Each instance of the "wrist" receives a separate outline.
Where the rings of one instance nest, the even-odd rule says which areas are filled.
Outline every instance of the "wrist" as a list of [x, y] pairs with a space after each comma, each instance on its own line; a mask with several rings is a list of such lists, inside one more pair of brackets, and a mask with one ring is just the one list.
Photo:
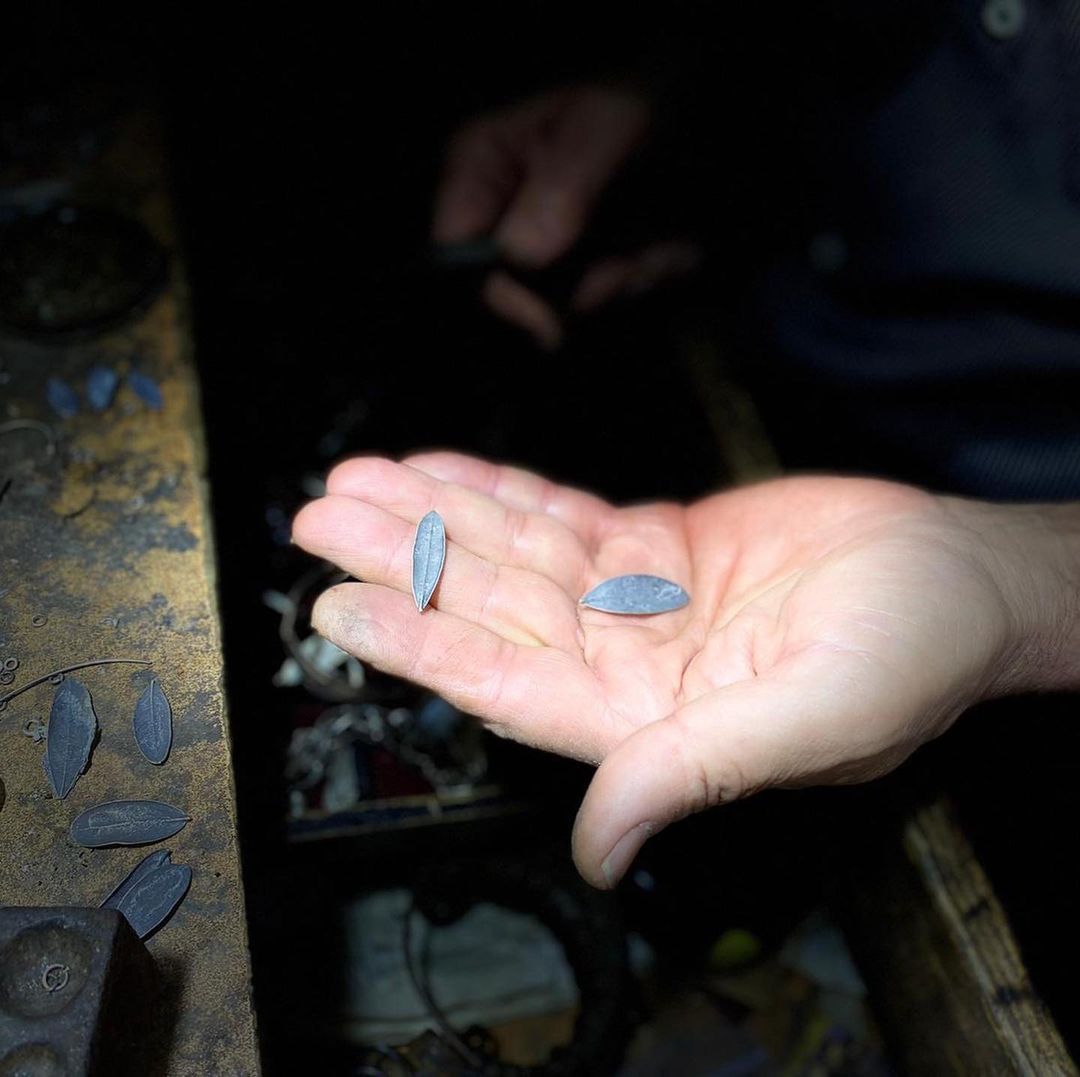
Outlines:
[[992, 674], [988, 696], [1030, 691], [1066, 691], [1080, 689], [1080, 503], [1046, 504], [995, 504], [948, 499], [952, 509], [976, 537], [977, 556], [997, 589], [1008, 612], [1009, 632], [998, 669]]

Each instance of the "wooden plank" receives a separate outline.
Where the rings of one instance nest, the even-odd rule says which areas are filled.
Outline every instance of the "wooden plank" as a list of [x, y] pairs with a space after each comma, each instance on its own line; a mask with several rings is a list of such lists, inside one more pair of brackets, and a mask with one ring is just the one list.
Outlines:
[[1054, 1022], [1034, 990], [1004, 912], [945, 798], [939, 798], [929, 805], [906, 813], [899, 830], [880, 831], [847, 881], [838, 903], [844, 927], [869, 987], [872, 1003], [900, 1071], [913, 1074], [979, 1074], [1068, 1075], [1077, 1073]]
[[[0, 714], [0, 769], [7, 796], [0, 813], [0, 903], [15, 905], [97, 905], [148, 849], [81, 849], [68, 836], [71, 819], [92, 804], [114, 799], [159, 799], [186, 809], [192, 822], [162, 845], [195, 873], [191, 889], [172, 921], [147, 942], [165, 984], [154, 1039], [165, 1058], [147, 1062], [147, 1073], [258, 1073], [229, 740], [222, 686], [222, 658], [198, 387], [190, 350], [187, 301], [168, 208], [157, 124], [152, 114], [138, 112], [110, 125], [107, 149], [74, 183], [72, 198], [137, 216], [171, 255], [170, 282], [147, 309], [121, 328], [80, 339], [30, 341], [11, 334], [0, 337], [2, 423], [10, 424], [0, 443], [0, 481], [10, 480], [0, 506], [0, 653], [20, 662], [10, 690], [70, 663], [105, 658], [142, 658], [149, 664], [101, 666], [78, 672], [92, 695], [101, 731], [89, 768], [63, 802], [52, 798], [42, 770], [42, 746], [24, 735], [24, 724], [47, 720], [53, 690], [47, 683], [17, 695]], [[82, 395], [87, 370], [98, 362], [124, 373], [136, 367], [158, 379], [165, 405], [155, 411], [125, 386], [101, 415], [87, 409], [61, 420], [46, 403], [47, 378], [60, 375]], [[176, 732], [168, 761], [155, 767], [140, 755], [131, 732], [136, 698], [151, 677], [157, 678], [171, 701]]]

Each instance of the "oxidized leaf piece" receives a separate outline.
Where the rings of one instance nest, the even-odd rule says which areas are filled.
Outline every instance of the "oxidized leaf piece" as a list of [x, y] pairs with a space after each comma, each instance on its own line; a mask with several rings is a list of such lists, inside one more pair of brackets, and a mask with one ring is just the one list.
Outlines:
[[68, 677], [56, 689], [49, 720], [46, 741], [46, 768], [54, 794], [59, 799], [65, 798], [87, 766], [97, 730], [97, 721], [89, 693], [81, 681]]
[[656, 576], [631, 574], [606, 580], [596, 586], [580, 599], [580, 605], [605, 612], [620, 614], [653, 614], [672, 611], [684, 607], [691, 600], [686, 591], [676, 583]]
[[190, 817], [179, 809], [164, 803], [152, 801], [113, 801], [100, 804], [84, 811], [72, 822], [70, 832], [72, 839], [78, 844], [88, 847], [149, 844], [171, 836], [183, 828]]
[[123, 897], [115, 907], [123, 914], [140, 939], [144, 938], [166, 921], [182, 900], [190, 885], [192, 876], [191, 870], [188, 866], [171, 865], [149, 873], [136, 883]]
[[100, 365], [96, 365], [90, 369], [87, 376], [85, 390], [87, 400], [93, 410], [103, 412], [109, 408], [114, 398], [118, 385], [119, 377], [112, 368]]
[[101, 904], [102, 908], [118, 908], [121, 900], [139, 881], [171, 862], [171, 853], [168, 849], [153, 852], [141, 860], [135, 867]]
[[153, 410], [161, 410], [164, 404], [162, 392], [156, 380], [149, 376], [138, 371], [131, 371], [128, 376], [128, 385], [135, 394]]
[[423, 611], [429, 603], [443, 570], [446, 549], [445, 530], [441, 516], [434, 510], [427, 513], [418, 524], [414, 541], [412, 564], [412, 592], [418, 611]]
[[71, 418], [79, 412], [79, 400], [77, 395], [67, 382], [56, 376], [49, 378], [46, 387], [46, 397], [49, 404], [60, 418]]
[[138, 746], [143, 755], [153, 764], [162, 764], [168, 756], [172, 741], [172, 720], [171, 707], [158, 682], [155, 678], [145, 690], [136, 705], [133, 722], [134, 735]]

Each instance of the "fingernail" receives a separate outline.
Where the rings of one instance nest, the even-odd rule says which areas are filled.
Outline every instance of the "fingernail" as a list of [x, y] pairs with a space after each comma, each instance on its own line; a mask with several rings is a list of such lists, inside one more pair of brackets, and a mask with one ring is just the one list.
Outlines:
[[649, 822], [644, 822], [630, 829], [615, 845], [601, 864], [601, 871], [609, 888], [614, 888], [622, 877], [645, 841], [655, 832], [655, 826]]

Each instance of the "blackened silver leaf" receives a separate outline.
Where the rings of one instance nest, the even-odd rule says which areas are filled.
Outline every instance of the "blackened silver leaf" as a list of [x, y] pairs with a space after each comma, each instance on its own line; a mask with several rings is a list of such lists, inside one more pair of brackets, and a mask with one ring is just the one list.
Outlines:
[[86, 398], [92, 409], [98, 412], [103, 412], [109, 408], [115, 396], [119, 380], [117, 373], [112, 368], [101, 365], [95, 365], [88, 371], [85, 388]]
[[66, 797], [88, 764], [97, 730], [97, 721], [88, 690], [81, 682], [69, 676], [57, 687], [51, 709], [46, 738], [46, 767], [55, 797], [62, 799]]
[[171, 852], [167, 850], [159, 850], [153, 852], [141, 860], [135, 867], [101, 904], [102, 908], [118, 908], [120, 901], [137, 883], [148, 875], [171, 863]]
[[161, 410], [164, 403], [161, 388], [155, 379], [150, 376], [139, 371], [131, 371], [128, 376], [128, 385], [135, 394], [153, 410]]
[[609, 579], [599, 584], [580, 599], [580, 603], [587, 607], [609, 613], [624, 614], [655, 614], [680, 609], [689, 603], [690, 597], [682, 587], [671, 581], [651, 575], [630, 574]]
[[151, 763], [160, 764], [164, 762], [169, 753], [172, 741], [172, 718], [171, 707], [158, 681], [154, 679], [147, 687], [136, 704], [133, 722], [135, 740], [141, 752]]
[[165, 803], [153, 801], [112, 801], [97, 805], [81, 813], [71, 824], [70, 835], [75, 842], [86, 847], [149, 844], [171, 836], [183, 828], [190, 817], [179, 809]]
[[48, 379], [46, 387], [46, 397], [49, 404], [60, 418], [71, 418], [79, 412], [79, 400], [77, 395], [68, 383], [62, 379], [54, 376]]
[[144, 938], [168, 919], [184, 897], [191, 883], [192, 873], [188, 866], [170, 865], [149, 873], [128, 890], [116, 907], [125, 917], [140, 939]]
[[418, 611], [423, 611], [429, 603], [443, 570], [446, 549], [445, 530], [441, 516], [434, 510], [427, 513], [418, 524], [414, 541], [412, 563], [412, 592]]

